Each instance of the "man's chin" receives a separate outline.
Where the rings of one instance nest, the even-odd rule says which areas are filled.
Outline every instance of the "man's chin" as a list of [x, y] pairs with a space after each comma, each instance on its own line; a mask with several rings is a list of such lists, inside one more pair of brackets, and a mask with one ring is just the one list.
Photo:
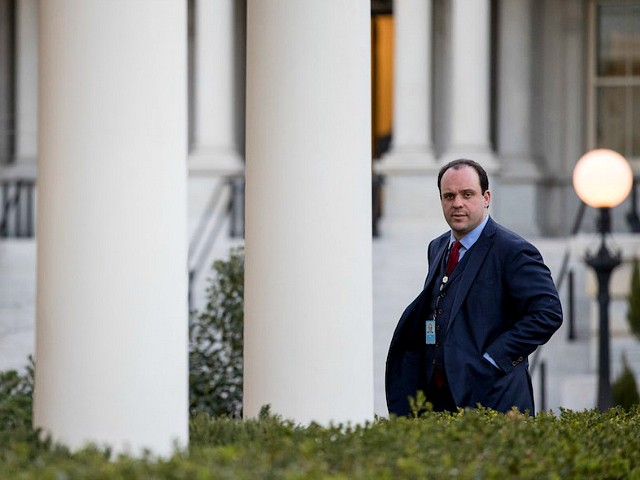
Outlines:
[[461, 232], [461, 233], [467, 230], [467, 222], [462, 220], [456, 221], [454, 218], [449, 224], [452, 229], [453, 230], [457, 232]]

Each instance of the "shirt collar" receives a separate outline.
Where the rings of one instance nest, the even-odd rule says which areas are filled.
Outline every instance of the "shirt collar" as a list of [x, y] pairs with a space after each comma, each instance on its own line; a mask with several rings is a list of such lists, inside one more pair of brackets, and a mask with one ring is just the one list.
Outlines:
[[[489, 219], [489, 215], [487, 215], [481, 223], [475, 228], [464, 236], [460, 241], [464, 250], [470, 249], [476, 242], [479, 238], [485, 226]], [[449, 241], [449, 249], [456, 239], [451, 231]]]

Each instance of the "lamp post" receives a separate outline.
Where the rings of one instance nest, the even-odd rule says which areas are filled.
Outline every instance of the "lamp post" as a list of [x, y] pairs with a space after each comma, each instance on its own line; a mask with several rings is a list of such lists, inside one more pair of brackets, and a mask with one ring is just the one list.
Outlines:
[[609, 283], [612, 272], [621, 262], [621, 255], [619, 251], [613, 252], [608, 248], [605, 239], [611, 230], [611, 219], [610, 210], [622, 202], [628, 195], [632, 187], [633, 176], [630, 166], [624, 157], [614, 151], [606, 149], [595, 149], [582, 156], [575, 166], [573, 174], [573, 186], [578, 196], [583, 202], [599, 211], [597, 227], [601, 239], [600, 246], [596, 253], [586, 253], [585, 261], [595, 272], [598, 284], [599, 324], [598, 391], [597, 404], [599, 410], [603, 411], [613, 406], [610, 377], [609, 326]]

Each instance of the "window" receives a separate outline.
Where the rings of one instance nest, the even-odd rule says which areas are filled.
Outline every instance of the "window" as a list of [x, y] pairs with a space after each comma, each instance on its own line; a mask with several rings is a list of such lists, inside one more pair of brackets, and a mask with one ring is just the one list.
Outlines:
[[591, 148], [609, 148], [620, 153], [630, 160], [640, 161], [640, 0], [591, 0], [592, 42], [590, 60], [590, 112], [589, 143]]

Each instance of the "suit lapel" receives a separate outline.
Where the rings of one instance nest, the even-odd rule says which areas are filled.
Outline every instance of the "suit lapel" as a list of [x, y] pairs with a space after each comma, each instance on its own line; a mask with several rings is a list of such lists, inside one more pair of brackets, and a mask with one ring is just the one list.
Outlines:
[[461, 275], [460, 284], [457, 290], [452, 306], [451, 314], [446, 328], [448, 332], [457, 314], [471, 287], [480, 267], [484, 260], [492, 244], [496, 229], [496, 224], [490, 217], [479, 238], [470, 250], [465, 254], [465, 258], [469, 256], [465, 267]]
[[430, 258], [429, 270], [427, 278], [424, 285], [424, 289], [428, 289], [432, 285], [435, 276], [439, 270], [442, 263], [448, 247], [449, 233], [447, 233], [439, 238], [434, 245], [434, 250], [436, 254], [433, 259], [433, 265]]

